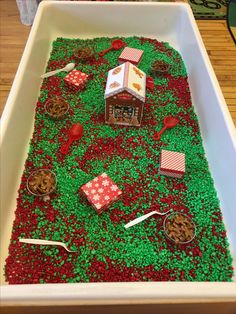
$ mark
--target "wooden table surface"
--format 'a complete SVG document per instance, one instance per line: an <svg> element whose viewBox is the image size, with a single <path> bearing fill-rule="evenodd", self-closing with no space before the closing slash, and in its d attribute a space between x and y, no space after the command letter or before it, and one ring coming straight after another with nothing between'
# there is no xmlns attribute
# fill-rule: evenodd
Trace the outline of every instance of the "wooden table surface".
<svg viewBox="0 0 236 314"><path fill-rule="evenodd" d="M198 20L197 23L206 48L226 101L234 123L236 126L236 47L228 30L226 21L208 20ZM0 114L2 113L17 69L30 31L30 27L22 25L20 21L19 14L15 0L0 0L0 52Z"/></svg>

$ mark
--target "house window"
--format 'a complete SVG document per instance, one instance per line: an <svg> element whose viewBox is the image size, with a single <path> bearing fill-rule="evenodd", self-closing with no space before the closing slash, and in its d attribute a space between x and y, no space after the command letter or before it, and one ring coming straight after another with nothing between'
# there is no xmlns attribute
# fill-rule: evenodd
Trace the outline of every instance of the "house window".
<svg viewBox="0 0 236 314"><path fill-rule="evenodd" d="M135 114L135 108L131 106L127 105L113 105L112 108L112 112L113 116L117 121L122 122L130 122L134 116Z"/></svg>

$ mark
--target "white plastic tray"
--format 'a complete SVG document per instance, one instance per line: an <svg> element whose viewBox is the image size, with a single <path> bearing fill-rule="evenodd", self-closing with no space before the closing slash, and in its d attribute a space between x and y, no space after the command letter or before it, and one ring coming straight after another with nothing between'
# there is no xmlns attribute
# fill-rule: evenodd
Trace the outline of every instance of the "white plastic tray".
<svg viewBox="0 0 236 314"><path fill-rule="evenodd" d="M199 33L189 5L181 3L87 2L50 1L44 1L40 5L21 61L2 117L1 160L1 272L3 267L7 253L16 203L17 192L25 161L32 132L34 119L34 107L39 94L41 82L40 75L44 72L51 48L52 41L58 37L72 37L89 38L103 36L145 36L168 42L181 53L187 67L193 102L198 115L205 148L211 170L221 202L223 215L234 258L236 257L236 137L235 129ZM5 285L1 286L1 292L2 304L32 304L36 305L51 304L96 304L141 302L179 302L179 300L220 300L231 300L236 298L236 283L173 283L159 282L157 283L119 283L81 284Z"/></svg>

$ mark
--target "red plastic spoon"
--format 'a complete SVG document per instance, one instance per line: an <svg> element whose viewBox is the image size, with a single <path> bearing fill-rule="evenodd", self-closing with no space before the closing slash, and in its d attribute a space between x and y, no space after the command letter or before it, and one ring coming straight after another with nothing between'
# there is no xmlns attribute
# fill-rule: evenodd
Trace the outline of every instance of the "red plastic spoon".
<svg viewBox="0 0 236 314"><path fill-rule="evenodd" d="M103 56L108 52L112 50L118 50L125 46L127 46L125 45L127 44L120 39L116 39L118 40L114 40L109 48L100 52L99 51L99 56Z"/></svg>
<svg viewBox="0 0 236 314"><path fill-rule="evenodd" d="M83 126L81 124L77 123L78 124L74 124L71 128L68 135L69 135L69 138L66 144L65 144L61 147L60 152L65 155L66 154L68 153L68 150L70 146L75 140L79 140L83 135L84 131Z"/></svg>
<svg viewBox="0 0 236 314"><path fill-rule="evenodd" d="M164 126L158 133L154 133L153 138L155 140L160 140L160 138L163 132L164 133L168 128L172 128L174 127L179 123L179 119L171 116L167 116L166 118L165 116L164 122Z"/></svg>
<svg viewBox="0 0 236 314"><path fill-rule="evenodd" d="M147 89L154 90L154 81L152 77L148 76L146 78L146 85Z"/></svg>

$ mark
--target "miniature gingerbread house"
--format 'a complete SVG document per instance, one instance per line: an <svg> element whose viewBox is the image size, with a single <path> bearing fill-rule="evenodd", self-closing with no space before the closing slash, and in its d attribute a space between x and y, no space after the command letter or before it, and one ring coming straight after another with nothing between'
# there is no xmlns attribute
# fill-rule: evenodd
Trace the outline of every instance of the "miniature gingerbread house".
<svg viewBox="0 0 236 314"><path fill-rule="evenodd" d="M146 87L146 74L131 63L127 62L113 69L108 72L108 76L107 81L105 92L105 100L106 104L105 115L105 119L106 123L113 124L140 126L142 118L143 113L143 109L145 101Z"/></svg>

